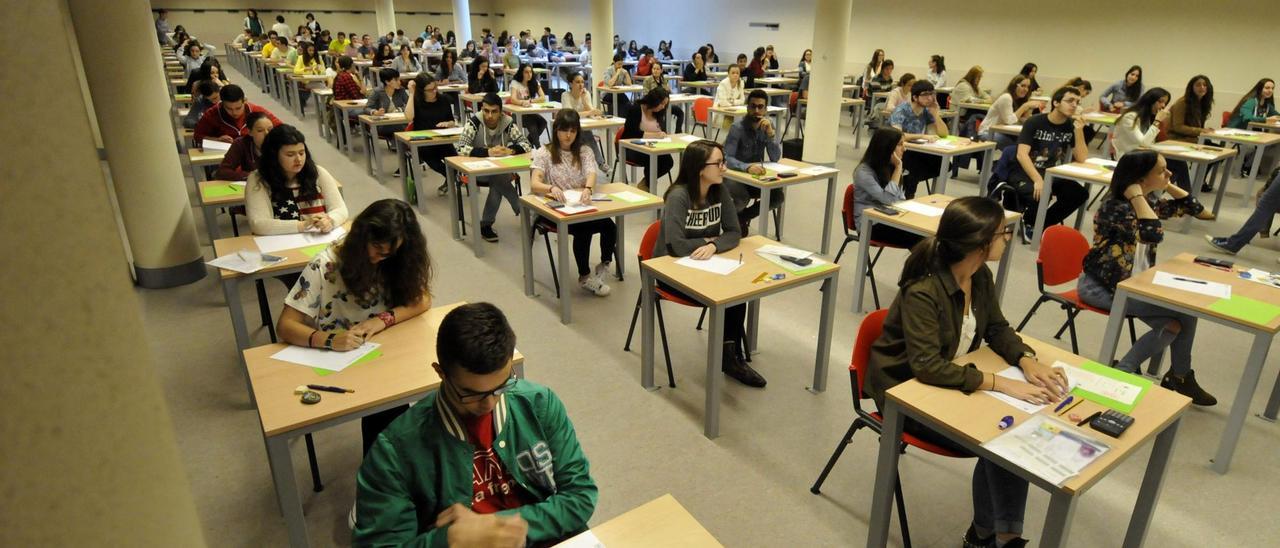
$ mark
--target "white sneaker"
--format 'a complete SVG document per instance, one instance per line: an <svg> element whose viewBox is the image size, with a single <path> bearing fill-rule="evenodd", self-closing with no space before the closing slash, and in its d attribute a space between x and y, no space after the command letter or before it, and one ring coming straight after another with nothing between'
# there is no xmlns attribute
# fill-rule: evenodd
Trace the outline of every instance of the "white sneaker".
<svg viewBox="0 0 1280 548"><path fill-rule="evenodd" d="M347 522L349 529L354 530L357 515L356 510L356 504L354 501L351 509L347 518Z"/></svg>
<svg viewBox="0 0 1280 548"><path fill-rule="evenodd" d="M601 262L596 265L593 270L591 276L594 278L603 282L606 276L612 268L611 262Z"/></svg>
<svg viewBox="0 0 1280 548"><path fill-rule="evenodd" d="M609 295L611 291L610 287L602 282L599 278L590 276L580 282L580 286L587 291L591 292L597 296L602 297Z"/></svg>

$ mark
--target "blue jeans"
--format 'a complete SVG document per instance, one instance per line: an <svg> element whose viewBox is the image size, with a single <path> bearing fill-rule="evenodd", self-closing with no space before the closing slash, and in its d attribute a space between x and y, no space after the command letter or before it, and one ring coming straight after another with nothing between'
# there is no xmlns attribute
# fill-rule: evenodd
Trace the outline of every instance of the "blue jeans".
<svg viewBox="0 0 1280 548"><path fill-rule="evenodd" d="M1280 172L1278 172L1267 188L1260 197L1255 210L1236 233L1228 237L1225 247L1236 253L1250 242L1258 233L1270 230L1272 218L1280 209Z"/></svg>
<svg viewBox="0 0 1280 548"><path fill-rule="evenodd" d="M506 199L514 211L518 214L518 197L513 176L509 174L487 176L478 178L478 182L485 182L488 186L488 193L483 208L480 222L482 226L493 224L503 199Z"/></svg>
<svg viewBox="0 0 1280 548"><path fill-rule="evenodd" d="M1132 373L1140 373L1140 363L1147 361L1167 346L1171 348L1171 373L1180 377L1191 370L1191 352L1195 334L1197 318L1146 302L1129 301L1126 313L1140 320L1152 329L1138 339L1130 350L1120 360L1116 368ZM1097 308L1111 310L1114 292L1086 273L1082 273L1078 280L1077 291L1082 301ZM1167 330L1167 326L1175 320L1181 327L1178 333Z"/></svg>
<svg viewBox="0 0 1280 548"><path fill-rule="evenodd" d="M978 458L972 477L971 495L974 513L973 522L975 526L1002 534L1022 534L1028 487L1028 481L986 459ZM945 436L910 418L904 420L904 432L958 454L972 456L971 452Z"/></svg>

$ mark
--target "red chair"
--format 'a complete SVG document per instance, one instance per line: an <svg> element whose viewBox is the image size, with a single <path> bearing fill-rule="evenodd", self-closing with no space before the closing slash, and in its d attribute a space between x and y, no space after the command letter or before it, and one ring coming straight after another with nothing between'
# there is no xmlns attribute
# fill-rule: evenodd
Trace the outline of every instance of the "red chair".
<svg viewBox="0 0 1280 548"><path fill-rule="evenodd" d="M704 138L708 136L708 127L710 115L709 110L714 104L713 99L708 97L698 97L693 103L692 109L694 116L694 128L700 125L703 128Z"/></svg>
<svg viewBox="0 0 1280 548"><path fill-rule="evenodd" d="M841 219L845 234L845 238L834 260L838 263L848 244L858 240L860 236L857 232L856 222L854 216L855 186L851 184L846 188L841 213ZM889 243L870 240L869 245L877 248L875 255L870 259L866 273L873 296L873 301L876 308L880 308L880 302L873 270L885 248L906 249Z"/></svg>
<svg viewBox="0 0 1280 548"><path fill-rule="evenodd" d="M855 417L848 430L841 439L829 460L810 490L814 494L820 494L820 488L847 446L851 443L853 435L861 428L867 427L877 434L881 434L883 418L881 413L864 410L861 405L861 400L868 397L863 390L869 366L868 361L872 344L879 338L888 309L879 309L868 314L861 323L853 350L849 371ZM971 455L955 453L904 432L900 451L905 451L907 446L913 446L933 454L954 458L971 458ZM911 547L907 520L899 473L895 486L895 496L904 546Z"/></svg>
<svg viewBox="0 0 1280 548"><path fill-rule="evenodd" d="M1038 289L1040 296L1016 329L1021 332L1040 305L1051 301L1058 304L1067 314L1067 320L1054 336L1060 340L1063 331L1069 329L1073 354L1078 352L1077 334L1074 320L1081 310L1088 310L1108 317L1111 311L1091 306L1081 300L1076 288L1060 293L1056 293L1046 290L1046 286L1057 286L1077 280L1083 271L1083 259L1090 249L1090 245L1083 234L1073 228L1061 224L1045 228L1036 264ZM1132 316L1128 318L1131 342L1137 340Z"/></svg>
<svg viewBox="0 0 1280 548"><path fill-rule="evenodd" d="M701 308L702 314L695 329L701 330L707 309L701 305L665 290L660 287L655 287L655 307L664 355L666 362L669 386L675 388L672 366L665 329L665 325L660 304L664 300L685 306ZM647 229L642 238L637 255L638 264L653 257L652 251L660 230L660 221L654 221ZM630 351L630 345L635 329L642 303L643 293L639 293L624 346L624 351Z"/></svg>

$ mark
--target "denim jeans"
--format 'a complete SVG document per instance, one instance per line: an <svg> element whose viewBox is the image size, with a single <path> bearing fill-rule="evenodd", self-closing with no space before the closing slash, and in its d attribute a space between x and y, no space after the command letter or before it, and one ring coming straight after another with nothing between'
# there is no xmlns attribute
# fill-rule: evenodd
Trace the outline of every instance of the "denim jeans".
<svg viewBox="0 0 1280 548"><path fill-rule="evenodd" d="M508 174L482 177L477 180L488 184L488 192L481 216L481 225L492 225L496 219L496 215L504 198L509 202L513 210L518 213L518 198L513 177Z"/></svg>
<svg viewBox="0 0 1280 548"><path fill-rule="evenodd" d="M1027 481L989 460L978 458L973 474L971 491L974 513L973 524L981 529L993 530L997 533L1022 534L1028 487ZM972 455L966 448L909 417L904 420L904 431L924 441L962 455Z"/></svg>
<svg viewBox="0 0 1280 548"><path fill-rule="evenodd" d="M1197 318L1146 302L1130 301L1125 314L1135 317L1149 326L1151 330L1138 339L1130 350L1120 360L1117 368L1132 373L1138 373L1142 364L1167 346L1171 348L1171 364L1170 373L1180 376L1191 370L1191 352L1195 334ZM1077 291L1082 301L1097 308L1111 310L1114 293L1087 273L1082 273L1078 280ZM1165 329L1173 321L1180 323L1180 331L1176 334Z"/></svg>
<svg viewBox="0 0 1280 548"><path fill-rule="evenodd" d="M1255 210L1236 233L1228 237L1226 247L1232 251L1237 252L1250 242L1259 232L1270 231L1271 222L1274 215L1280 212L1280 172L1278 172L1266 190L1262 193Z"/></svg>

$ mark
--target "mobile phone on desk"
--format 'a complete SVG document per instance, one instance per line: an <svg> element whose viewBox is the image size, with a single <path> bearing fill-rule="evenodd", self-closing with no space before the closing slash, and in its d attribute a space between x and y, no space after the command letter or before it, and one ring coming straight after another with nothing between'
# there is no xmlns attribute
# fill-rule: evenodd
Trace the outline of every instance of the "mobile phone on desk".
<svg viewBox="0 0 1280 548"><path fill-rule="evenodd" d="M788 173L778 173L777 176L779 178L783 178L783 179L795 177L798 174L790 172L786 172Z"/></svg>
<svg viewBox="0 0 1280 548"><path fill-rule="evenodd" d="M778 180L778 176L762 176L757 179L762 182L773 182Z"/></svg>
<svg viewBox="0 0 1280 548"><path fill-rule="evenodd" d="M1195 263L1218 268L1231 269L1235 264L1231 261L1211 257L1201 256L1197 256L1194 260Z"/></svg>
<svg viewBox="0 0 1280 548"><path fill-rule="evenodd" d="M550 200L546 202L547 206L555 209L559 209L565 207L565 203L555 200Z"/></svg>
<svg viewBox="0 0 1280 548"><path fill-rule="evenodd" d="M891 207L884 205L877 205L873 207L877 211L882 213L886 215L893 216L900 215L901 211Z"/></svg>

